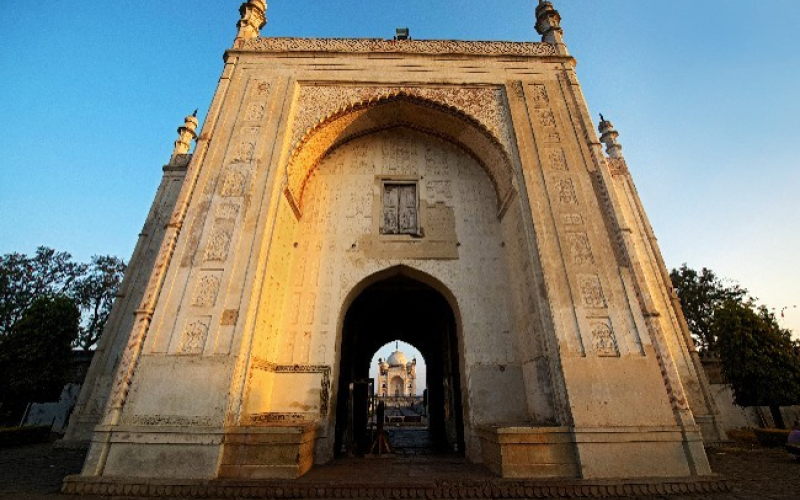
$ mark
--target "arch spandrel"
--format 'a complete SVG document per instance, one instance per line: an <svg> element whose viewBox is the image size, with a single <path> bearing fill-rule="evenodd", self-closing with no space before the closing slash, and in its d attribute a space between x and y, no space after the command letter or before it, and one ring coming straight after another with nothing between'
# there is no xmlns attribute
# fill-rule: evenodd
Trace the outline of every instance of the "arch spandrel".
<svg viewBox="0 0 800 500"><path fill-rule="evenodd" d="M348 95L363 95L365 88L335 87L307 87L321 93L314 98L307 91L301 92L300 101L301 110L296 117L293 132L294 148L287 167L288 181L286 194L296 211L300 208L306 181L322 159L334 149L360 137L394 127L405 127L433 135L461 147L482 166L490 178L496 190L498 210L502 207L514 192L512 171L510 122L500 90L490 88L456 89L413 89L413 91L369 88L372 92L382 91L383 93L354 103L348 100ZM310 118L316 114L306 108L312 108L318 113L342 101L347 102L321 119ZM435 100L421 94L436 96ZM339 93L332 93L331 89L339 89Z"/></svg>

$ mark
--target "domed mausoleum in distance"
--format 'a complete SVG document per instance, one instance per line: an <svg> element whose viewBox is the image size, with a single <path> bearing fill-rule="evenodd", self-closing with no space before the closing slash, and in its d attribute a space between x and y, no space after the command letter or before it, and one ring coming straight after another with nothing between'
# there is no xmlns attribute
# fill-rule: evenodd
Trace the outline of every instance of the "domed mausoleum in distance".
<svg viewBox="0 0 800 500"><path fill-rule="evenodd" d="M396 345L396 350L384 361L378 358L378 371L377 392L380 397L404 397L416 395L416 359L414 358L411 362L407 361L405 354L399 350L399 345Z"/></svg>

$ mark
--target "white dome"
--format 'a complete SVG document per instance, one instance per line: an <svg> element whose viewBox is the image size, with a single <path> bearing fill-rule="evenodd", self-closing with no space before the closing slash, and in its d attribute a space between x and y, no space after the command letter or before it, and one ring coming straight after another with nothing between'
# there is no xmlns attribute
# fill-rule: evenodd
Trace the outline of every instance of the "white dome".
<svg viewBox="0 0 800 500"><path fill-rule="evenodd" d="M407 358L405 356L401 351L397 350L388 357L387 361L390 366L405 366L407 362Z"/></svg>

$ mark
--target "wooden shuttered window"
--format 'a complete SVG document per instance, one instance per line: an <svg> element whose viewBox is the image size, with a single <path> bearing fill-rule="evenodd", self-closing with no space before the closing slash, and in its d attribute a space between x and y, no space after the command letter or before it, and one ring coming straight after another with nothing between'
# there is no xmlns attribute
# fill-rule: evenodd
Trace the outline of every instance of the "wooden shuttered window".
<svg viewBox="0 0 800 500"><path fill-rule="evenodd" d="M418 213L416 184L407 183L397 184L385 183L383 191L383 214L381 228L381 234L418 234Z"/></svg>

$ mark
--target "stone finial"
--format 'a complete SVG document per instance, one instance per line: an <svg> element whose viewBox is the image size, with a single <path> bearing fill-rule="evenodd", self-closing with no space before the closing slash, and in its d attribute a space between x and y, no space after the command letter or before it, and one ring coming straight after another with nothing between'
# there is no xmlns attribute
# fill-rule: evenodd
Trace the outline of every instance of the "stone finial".
<svg viewBox="0 0 800 500"><path fill-rule="evenodd" d="M241 18L237 24L238 32L236 39L241 40L259 37L259 30L263 28L267 23L266 16L267 5L265 0L248 0L240 6L239 10Z"/></svg>
<svg viewBox="0 0 800 500"><path fill-rule="evenodd" d="M542 37L542 41L545 42L563 45L563 31L560 25L561 17L550 1L543 0L539 0L539 4L536 8L536 30Z"/></svg>
<svg viewBox="0 0 800 500"><path fill-rule="evenodd" d="M192 115L186 117L184 125L178 128L177 131L179 136L178 140L175 141L172 156L174 158L178 155L187 154L191 147L191 141L197 138L196 130L198 125L197 115L197 111L196 109Z"/></svg>
<svg viewBox="0 0 800 500"><path fill-rule="evenodd" d="M600 141L606 145L606 151L609 157L615 159L619 159L623 157L622 152L622 147L617 140L619 135L612 123L604 118L601 113L600 118L601 120L598 129L601 134Z"/></svg>

